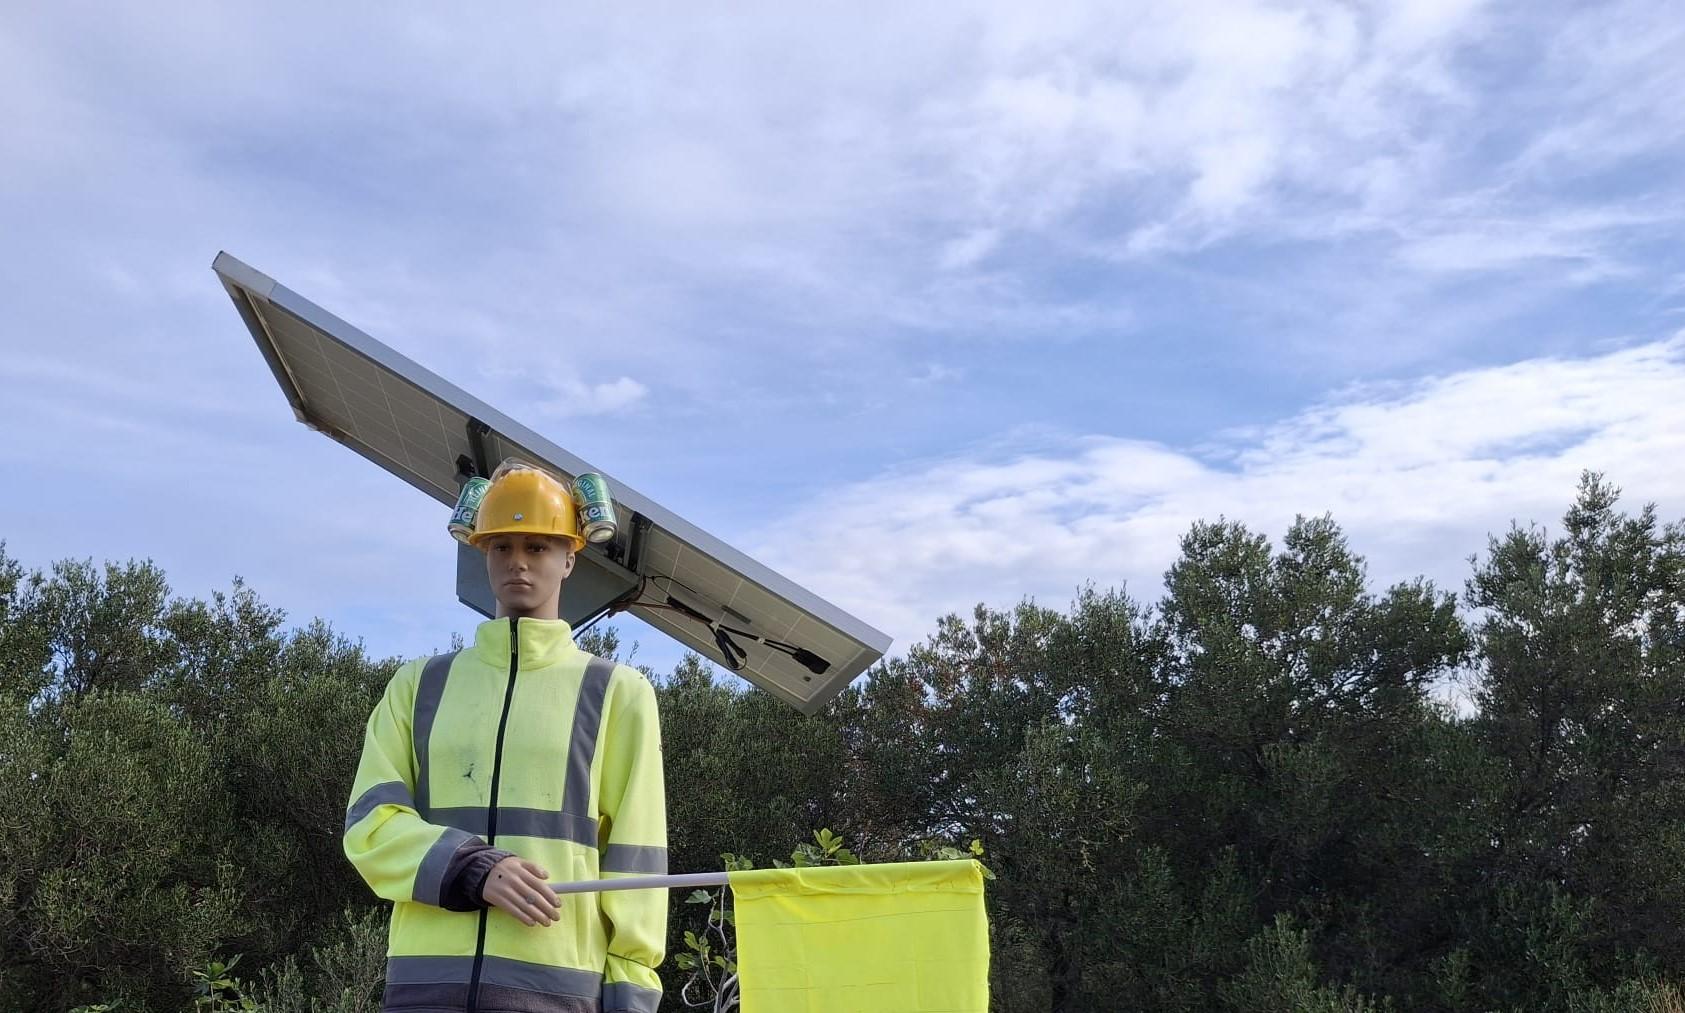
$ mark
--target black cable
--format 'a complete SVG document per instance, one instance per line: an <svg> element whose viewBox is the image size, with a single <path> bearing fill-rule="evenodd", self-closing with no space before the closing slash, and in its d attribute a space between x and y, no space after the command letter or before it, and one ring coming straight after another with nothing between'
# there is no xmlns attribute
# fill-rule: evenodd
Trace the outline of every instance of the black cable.
<svg viewBox="0 0 1685 1013"><path fill-rule="evenodd" d="M829 662L811 651L789 644L730 627L720 627L728 633L744 636L787 654L815 674L824 674L830 667Z"/></svg>
<svg viewBox="0 0 1685 1013"><path fill-rule="evenodd" d="M603 618L627 609L636 602L628 603L628 599L640 597L648 578L641 578L637 586L601 607L597 612L591 615L579 626L573 629L573 637L576 639Z"/></svg>
<svg viewBox="0 0 1685 1013"><path fill-rule="evenodd" d="M729 667L734 671L740 670L747 663L747 652L739 645L718 625L712 627L716 644L720 649Z"/></svg>
<svg viewBox="0 0 1685 1013"><path fill-rule="evenodd" d="M732 635L743 637L784 653L816 675L821 675L829 670L830 662L809 650L720 623L673 597L669 590L666 603L627 599L640 597L649 581L664 581L700 598L701 594L682 582L664 574L643 577L636 589L607 606L577 631L576 636L605 615L634 608L676 612L701 624L710 630L724 662L731 671L740 671L746 664L748 656L746 650L732 639Z"/></svg>
<svg viewBox="0 0 1685 1013"><path fill-rule="evenodd" d="M606 606L589 618L581 625L573 629L573 636L576 640L600 620L611 613L611 609Z"/></svg>

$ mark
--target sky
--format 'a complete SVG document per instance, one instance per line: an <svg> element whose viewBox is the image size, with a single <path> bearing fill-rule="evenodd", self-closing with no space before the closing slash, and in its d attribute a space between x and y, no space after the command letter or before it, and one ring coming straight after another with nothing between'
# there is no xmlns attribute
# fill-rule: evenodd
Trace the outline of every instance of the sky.
<svg viewBox="0 0 1685 1013"><path fill-rule="evenodd" d="M1588 467L1673 519L1685 509L1685 14L1676 3L1188 2L1173 4L1064 3L620 4L608 13L561 5L10 5L0 17L0 537L18 561L153 559L181 595L204 596L241 578L299 625L319 615L381 656L431 653L478 619L453 599L454 552L440 506L295 421L209 264L227 251L895 638L894 654L925 638L943 613L1034 600L1061 608L1087 583L1153 601L1190 523L1228 517L1278 539L1296 514L1334 516L1380 589L1419 574L1458 591L1488 536L1516 523L1554 525ZM621 621L641 660L665 669L681 652L648 627Z"/></svg>

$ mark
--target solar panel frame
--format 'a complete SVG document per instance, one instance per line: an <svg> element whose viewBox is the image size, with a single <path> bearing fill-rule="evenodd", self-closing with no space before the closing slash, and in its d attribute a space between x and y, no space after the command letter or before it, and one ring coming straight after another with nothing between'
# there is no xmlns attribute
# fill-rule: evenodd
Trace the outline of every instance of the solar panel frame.
<svg viewBox="0 0 1685 1013"><path fill-rule="evenodd" d="M591 470L606 475L624 526L639 514L649 522L640 569L660 563L674 581L688 573L693 591L723 610L728 625L749 625L754 633L811 650L833 664L825 675L813 675L781 653L744 641L753 661L740 675L806 713L814 713L889 649L889 636L728 545L338 317L223 251L212 264L298 421L345 446L443 504L454 505L457 495L455 462L460 454L475 457L467 432L470 419L486 425L484 458L493 464L507 456L520 456L571 477ZM706 628L668 612L633 606L628 611L718 664L730 668ZM581 553L580 566L621 567L595 545ZM763 593L788 605L789 619L751 600ZM698 553L713 569L686 556Z"/></svg>

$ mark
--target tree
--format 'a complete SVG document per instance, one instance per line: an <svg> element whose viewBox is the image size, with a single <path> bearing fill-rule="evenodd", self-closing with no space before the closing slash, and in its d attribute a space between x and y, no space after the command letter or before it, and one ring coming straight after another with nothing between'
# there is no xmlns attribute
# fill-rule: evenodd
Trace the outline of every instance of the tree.
<svg viewBox="0 0 1685 1013"><path fill-rule="evenodd" d="M807 717L689 657L657 684L664 729L672 868L715 869L726 851L765 863L817 828L834 828L864 861L914 860L980 838L989 854L993 1008L1001 1013L1092 1010L1558 1010L1677 1009L1685 956L1685 526L1619 510L1616 490L1588 474L1557 535L1520 526L1491 541L1459 602L1420 579L1371 592L1363 563L1330 518L1299 518L1276 544L1229 520L1191 526L1156 605L1088 587L1063 612L1030 602L940 619L931 637L879 665L819 714ZM0 1012L124 1000L126 1013L184 1009L194 974L265 1009L363 1013L379 988L381 910L340 854L339 831L366 717L394 668L317 621L295 629L240 582L206 600L175 599L152 564L71 562L26 572L0 548L0 958ZM669 953L705 925L699 906L675 905ZM1477 712L1462 715L1440 699L1451 678L1466 678ZM612 658L620 645L607 629L583 638L586 648ZM219 984L236 958L262 988Z"/></svg>
<svg viewBox="0 0 1685 1013"><path fill-rule="evenodd" d="M1653 504L1631 517L1617 511L1618 490L1588 472L1556 538L1537 528L1516 528L1493 540L1467 588L1466 603L1480 616L1478 635L1484 667L1475 695L1480 714L1475 724L1498 779L1482 816L1491 840L1484 920L1495 929L1482 956L1510 956L1479 986L1487 1001L1564 1009L1570 993L1591 980L1603 986L1659 968L1685 974L1685 939L1678 930L1678 913L1685 908L1685 838L1679 834L1685 811L1685 526L1659 524ZM1515 974L1514 940L1537 937L1558 951L1559 957L1527 974Z"/></svg>
<svg viewBox="0 0 1685 1013"><path fill-rule="evenodd" d="M1381 992L1403 987L1446 943L1443 919L1462 847L1455 831L1473 788L1462 775L1453 720L1431 700L1432 687L1464 661L1470 644L1451 597L1420 581L1396 585L1379 597L1367 593L1363 562L1329 518L1299 519L1289 529L1278 554L1265 539L1232 522L1194 525L1167 576L1160 627L1166 646L1154 740L1156 775L1149 779L1139 837L1170 855L1179 894L1194 897L1220 855L1232 848L1237 875L1255 904L1254 925L1288 912L1301 919L1330 972ZM1212 979L1236 967L1209 967L1206 1000Z"/></svg>

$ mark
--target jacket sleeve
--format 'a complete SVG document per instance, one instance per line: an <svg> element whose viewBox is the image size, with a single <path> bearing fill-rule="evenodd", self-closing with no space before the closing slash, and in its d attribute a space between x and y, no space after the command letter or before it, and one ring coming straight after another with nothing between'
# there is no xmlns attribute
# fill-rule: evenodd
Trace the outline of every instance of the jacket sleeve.
<svg viewBox="0 0 1685 1013"><path fill-rule="evenodd" d="M413 704L421 662L412 662L400 667L368 719L362 753L345 817L343 848L347 857L378 897L397 902L415 901L464 911L476 907L452 881L485 861L470 861L491 847L478 837L462 830L428 823L418 814L415 796L417 778L412 739Z"/></svg>
<svg viewBox="0 0 1685 1013"><path fill-rule="evenodd" d="M600 867L603 879L667 873L666 809L658 709L654 690L640 672L618 665L613 680L599 793ZM655 1013L661 998L661 983L655 969L664 957L669 897L664 889L601 892L599 901L609 929L608 952L604 974L602 1013Z"/></svg>

